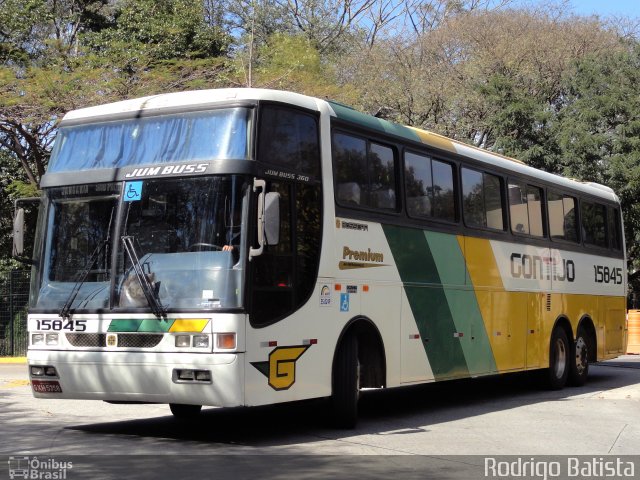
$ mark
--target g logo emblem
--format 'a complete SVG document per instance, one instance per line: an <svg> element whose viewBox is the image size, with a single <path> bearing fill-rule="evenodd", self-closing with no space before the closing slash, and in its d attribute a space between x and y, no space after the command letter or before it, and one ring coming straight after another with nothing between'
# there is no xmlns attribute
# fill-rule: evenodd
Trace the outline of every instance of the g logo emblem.
<svg viewBox="0 0 640 480"><path fill-rule="evenodd" d="M296 371L296 361L303 355L310 345L302 345L304 346L277 347L270 352L268 361L264 362L252 362L251 364L264 375L268 378L268 384L275 390L284 390L288 389L295 383Z"/></svg>

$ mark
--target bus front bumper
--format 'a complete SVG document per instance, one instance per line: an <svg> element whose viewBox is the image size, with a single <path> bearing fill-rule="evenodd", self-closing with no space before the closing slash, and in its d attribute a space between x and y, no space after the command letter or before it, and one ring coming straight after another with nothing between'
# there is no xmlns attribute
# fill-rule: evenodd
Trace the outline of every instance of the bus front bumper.
<svg viewBox="0 0 640 480"><path fill-rule="evenodd" d="M126 352L60 351L30 350L27 357L33 394L38 398L87 399L126 402L176 403L227 407L244 405L244 354L205 354ZM54 367L56 375L33 375L31 366ZM195 373L190 380L190 371Z"/></svg>

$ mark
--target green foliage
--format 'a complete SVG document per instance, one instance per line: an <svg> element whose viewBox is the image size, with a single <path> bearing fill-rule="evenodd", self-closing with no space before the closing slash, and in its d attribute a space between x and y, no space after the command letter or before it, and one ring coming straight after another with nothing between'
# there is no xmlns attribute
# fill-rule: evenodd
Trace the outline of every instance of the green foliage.
<svg viewBox="0 0 640 480"><path fill-rule="evenodd" d="M486 83L478 85L477 90L487 104L491 106L491 111L486 120L486 129L494 139L493 150L524 161L532 166L556 173L561 173L557 165L560 153L558 147L550 136L549 125L553 114L548 105L531 95L523 84L515 78L500 73L496 73L490 77Z"/></svg>
<svg viewBox="0 0 640 480"><path fill-rule="evenodd" d="M36 197L40 196L40 191L30 183L19 180L14 180L5 188L5 192L8 194L8 198L12 199L16 199L30 197Z"/></svg>
<svg viewBox="0 0 640 480"><path fill-rule="evenodd" d="M179 59L198 59L215 57L225 54L230 42L230 37L218 27L205 22L202 3L186 0L124 0L118 3L110 27L85 37L88 46L102 57L124 68L133 68L137 63L146 66L151 63Z"/></svg>
<svg viewBox="0 0 640 480"><path fill-rule="evenodd" d="M630 258L631 280L635 283L640 283L639 274L634 272L640 267L640 134L640 44L636 43L623 51L605 55L591 56L578 63L566 80L566 94L553 127L555 138L562 151L561 164L564 174L585 180L602 183L613 188L620 197L624 214L628 254Z"/></svg>

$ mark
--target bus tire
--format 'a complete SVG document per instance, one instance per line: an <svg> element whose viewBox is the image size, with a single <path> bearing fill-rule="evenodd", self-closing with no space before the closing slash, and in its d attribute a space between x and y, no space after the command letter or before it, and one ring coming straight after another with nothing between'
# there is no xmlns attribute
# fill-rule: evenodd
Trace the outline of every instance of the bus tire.
<svg viewBox="0 0 640 480"><path fill-rule="evenodd" d="M336 426L340 428L351 429L355 427L357 423L359 392L359 378L358 345L356 336L350 333L340 344L336 353L333 371L332 388L332 408L333 420Z"/></svg>
<svg viewBox="0 0 640 480"><path fill-rule="evenodd" d="M546 386L552 390L558 390L563 388L566 384L570 369L570 357L571 349L565 329L557 327L552 331L549 354L549 366L546 377Z"/></svg>
<svg viewBox="0 0 640 480"><path fill-rule="evenodd" d="M579 328L577 332L575 344L573 345L572 354L572 360L570 364L569 383L574 386L583 386L586 382L588 376L589 366L589 339L584 329Z"/></svg>
<svg viewBox="0 0 640 480"><path fill-rule="evenodd" d="M177 404L172 403L168 405L174 417L179 418L187 419L196 417L200 414L202 407L201 405Z"/></svg>

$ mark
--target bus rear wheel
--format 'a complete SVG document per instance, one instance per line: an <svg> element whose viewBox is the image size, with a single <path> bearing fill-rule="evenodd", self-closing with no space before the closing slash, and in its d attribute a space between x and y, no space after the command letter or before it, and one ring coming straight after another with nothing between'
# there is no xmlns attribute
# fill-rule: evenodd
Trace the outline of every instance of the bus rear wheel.
<svg viewBox="0 0 640 480"><path fill-rule="evenodd" d="M571 350L567 335L563 328L559 327L554 329L551 337L549 357L549 366L546 377L546 384L549 389L554 390L562 389L566 384L570 369L570 354Z"/></svg>
<svg viewBox="0 0 640 480"><path fill-rule="evenodd" d="M350 429L356 427L358 412L359 388L359 376L358 345L356 336L350 333L341 343L336 353L333 370L332 391L332 407L333 421L337 427Z"/></svg>
<svg viewBox="0 0 640 480"><path fill-rule="evenodd" d="M570 384L574 386L582 386L586 383L589 367L589 340L584 329L578 329L575 344L573 348L573 361L571 361L571 367L569 377Z"/></svg>
<svg viewBox="0 0 640 480"><path fill-rule="evenodd" d="M177 404L169 404L172 414L177 418L195 418L200 414L202 407L201 405Z"/></svg>

